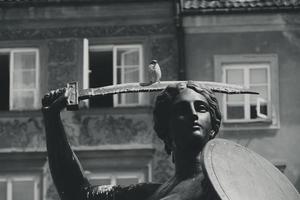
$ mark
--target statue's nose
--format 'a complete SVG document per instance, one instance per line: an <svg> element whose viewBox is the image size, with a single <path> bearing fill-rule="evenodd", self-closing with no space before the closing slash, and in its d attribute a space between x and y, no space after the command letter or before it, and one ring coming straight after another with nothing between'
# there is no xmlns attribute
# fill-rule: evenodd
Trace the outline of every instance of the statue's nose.
<svg viewBox="0 0 300 200"><path fill-rule="evenodd" d="M192 117L193 120L197 120L198 119L198 115L196 110L195 107L195 106L193 102L191 102L190 105L190 109Z"/></svg>

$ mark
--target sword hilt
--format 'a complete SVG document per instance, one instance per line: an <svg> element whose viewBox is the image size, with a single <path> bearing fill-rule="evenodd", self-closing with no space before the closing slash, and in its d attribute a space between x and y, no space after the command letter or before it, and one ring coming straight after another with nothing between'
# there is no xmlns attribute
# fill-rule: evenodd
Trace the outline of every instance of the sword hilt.
<svg viewBox="0 0 300 200"><path fill-rule="evenodd" d="M66 86L67 92L67 107L66 105L67 110L72 111L78 110L79 108L79 104L78 95L79 97L78 88L78 82L69 82L71 83L67 83L67 88Z"/></svg>

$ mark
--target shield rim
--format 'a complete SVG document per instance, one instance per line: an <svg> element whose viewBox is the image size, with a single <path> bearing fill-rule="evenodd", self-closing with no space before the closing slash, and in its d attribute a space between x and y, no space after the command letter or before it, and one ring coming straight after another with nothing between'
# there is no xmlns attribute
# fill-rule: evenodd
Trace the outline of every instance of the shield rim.
<svg viewBox="0 0 300 200"><path fill-rule="evenodd" d="M202 166L204 173L209 180L211 184L215 191L221 199L222 200L232 200L226 193L218 180L217 176L214 172L213 170L212 159L211 160L212 155L212 151L215 145L219 143L234 145L245 150L251 154L255 158L261 159L262 161L266 163L279 173L280 173L280 176L295 194L296 197L297 195L299 200L300 200L300 195L294 186L284 174L266 159L253 151L241 145L226 139L217 138L210 140L205 146L202 155Z"/></svg>

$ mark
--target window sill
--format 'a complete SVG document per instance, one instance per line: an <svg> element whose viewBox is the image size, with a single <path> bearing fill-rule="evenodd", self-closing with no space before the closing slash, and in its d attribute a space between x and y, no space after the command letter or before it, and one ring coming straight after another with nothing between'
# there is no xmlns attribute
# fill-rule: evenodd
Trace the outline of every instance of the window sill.
<svg viewBox="0 0 300 200"><path fill-rule="evenodd" d="M280 127L279 123L274 120L268 119L269 120L264 120L248 121L244 121L234 122L226 121L222 123L221 130L224 131L228 131L247 130L278 130Z"/></svg>
<svg viewBox="0 0 300 200"><path fill-rule="evenodd" d="M40 109L36 109L38 110L26 110L18 111L14 110L8 111L0 111L0 117L41 117L42 115L42 113Z"/></svg>

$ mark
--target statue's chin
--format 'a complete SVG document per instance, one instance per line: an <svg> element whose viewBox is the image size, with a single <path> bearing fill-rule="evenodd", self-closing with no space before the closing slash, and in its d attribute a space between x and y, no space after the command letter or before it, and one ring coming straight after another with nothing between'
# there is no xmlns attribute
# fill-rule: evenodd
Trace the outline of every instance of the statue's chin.
<svg viewBox="0 0 300 200"><path fill-rule="evenodd" d="M194 132L193 130L193 135L191 143L192 143L191 146L196 146L201 148L204 144L205 143L207 142L206 139L204 132L200 130L195 130Z"/></svg>
<svg viewBox="0 0 300 200"><path fill-rule="evenodd" d="M204 132L200 129L196 129L198 130L194 130L193 129L192 134L194 138L200 140L198 139L202 139L202 141L205 137Z"/></svg>

